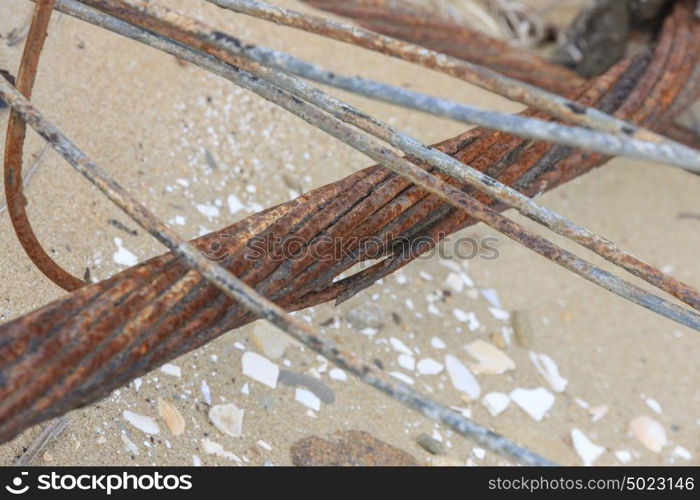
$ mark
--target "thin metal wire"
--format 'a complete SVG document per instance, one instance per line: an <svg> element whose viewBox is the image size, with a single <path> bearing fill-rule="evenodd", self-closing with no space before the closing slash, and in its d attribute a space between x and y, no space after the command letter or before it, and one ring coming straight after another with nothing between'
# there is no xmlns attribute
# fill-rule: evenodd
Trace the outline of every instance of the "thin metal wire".
<svg viewBox="0 0 700 500"><path fill-rule="evenodd" d="M89 15L89 8L82 6L86 20L90 19L104 27L203 67L252 91L300 117L311 124L335 137L446 201L518 242L584 278L626 299L700 332L700 315L665 300L603 270L565 250L546 239L527 230L457 189L445 183L328 114L254 75L187 46L110 17ZM129 16L128 6L120 1L119 15ZM74 0L61 0L58 5L69 7ZM132 19L137 22L144 22L142 12ZM66 12L70 14L74 11L67 8ZM487 176L486 185L490 182Z"/></svg>
<svg viewBox="0 0 700 500"><path fill-rule="evenodd" d="M317 334L309 324L294 317L247 285L217 263L208 259L194 246L183 239L168 225L160 220L134 198L52 124L45 119L42 114L7 81L0 77L0 96L38 133L79 172L138 224L182 259L192 268L225 293L262 318L274 324L315 351L356 375L362 380L432 419L442 422L460 434L473 439L484 446L529 465L554 465L551 461L468 419L460 414L433 401L405 384L392 380L390 376L373 366L363 363L350 351L339 347L331 341Z"/></svg>
<svg viewBox="0 0 700 500"><path fill-rule="evenodd" d="M232 61L248 71L301 98L347 123L351 124L417 158L447 174L488 194L555 232L582 245L620 267L688 304L700 311L700 294L692 287L683 283L607 240L552 210L542 206L518 191L434 148L427 147L418 140L328 94L298 79L289 76L273 68L236 59ZM216 57L212 46L235 56L248 57L255 47L225 34L201 22L150 0L145 13L162 22L174 25L184 34L195 37L209 45L201 47L209 54ZM74 15L80 17L80 12L73 10ZM267 66L263 61L255 61Z"/></svg>
<svg viewBox="0 0 700 500"><path fill-rule="evenodd" d="M200 22L188 17L197 28L209 31L212 43L224 41L229 51L235 46L236 53L269 67L360 95L438 116L446 117L467 124L475 124L532 139L549 141L615 156L624 156L649 161L669 162L668 153L659 145L624 135L616 135L541 119L484 109L358 76L350 76L329 71L316 64L267 47L252 44L207 26ZM150 0L142 3L129 3L150 12L158 11L163 12L166 8ZM697 157L692 163L683 162L675 164L700 173ZM101 6L105 3L89 0L79 0L85 3Z"/></svg>
<svg viewBox="0 0 700 500"><path fill-rule="evenodd" d="M648 130L634 125L595 109L500 74L487 68L412 44L360 28L352 25L305 14L257 0L205 0L222 8L272 22L317 34L422 65L464 80L508 98L549 113L557 118L614 134L624 135L652 143L639 152L646 155L654 149L665 156L666 162L696 171L700 165L700 152ZM89 0L89 4L98 4L100 0ZM149 0L140 0L144 5Z"/></svg>

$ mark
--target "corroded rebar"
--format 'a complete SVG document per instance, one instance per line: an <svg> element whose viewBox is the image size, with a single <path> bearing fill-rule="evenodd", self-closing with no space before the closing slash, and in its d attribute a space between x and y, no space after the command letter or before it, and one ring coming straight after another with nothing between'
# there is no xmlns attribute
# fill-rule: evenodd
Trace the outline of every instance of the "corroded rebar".
<svg viewBox="0 0 700 500"><path fill-rule="evenodd" d="M363 381L434 420L444 423L457 432L493 450L527 465L554 465L551 461L517 444L497 433L432 400L405 384L397 381L376 367L363 362L349 350L340 347L330 340L316 333L310 325L292 315L260 294L228 271L215 261L209 259L190 243L186 242L170 227L161 221L127 192L54 126L45 120L39 111L6 81L0 78L0 96L80 173L144 229L166 246L192 269L252 313L274 324L313 350L354 374ZM15 370L8 373L3 371L0 412L15 411L22 415L47 403L43 398L35 398L27 407L27 390L16 385L23 374ZM123 345L127 340L128 332L120 332L117 342ZM66 375L69 380L79 378L81 374L80 370ZM67 382L59 378L59 384ZM25 385L34 386L31 382Z"/></svg>
<svg viewBox="0 0 700 500"><path fill-rule="evenodd" d="M9 116L5 147L4 170L4 187L8 213L14 229L20 243L32 262L52 281L66 290L73 290L85 284L82 280L75 277L58 265L44 250L33 230L25 209L26 202L23 192L22 161L26 125L13 110ZM39 60L55 0L42 0L37 2L18 72L17 89L30 99L36 75Z"/></svg>
<svg viewBox="0 0 700 500"><path fill-rule="evenodd" d="M695 170L700 169L700 156L697 151L663 137L653 132L613 117L608 114L530 85L506 77L490 69L461 60L409 43L365 30L345 23L329 20L273 5L259 0L206 0L223 8L279 24L307 31L379 52L424 66L464 80L491 91L546 112L557 118L614 134L626 135L650 143L645 150L649 152L655 150L666 158L666 162ZM97 0L88 0L92 3Z"/></svg>
<svg viewBox="0 0 700 500"><path fill-rule="evenodd" d="M540 58L530 51L519 48L509 41L499 40L463 25L434 17L428 12L419 12L406 9L407 4L390 0L302 0L305 4L351 19L367 29L394 38L407 41L445 54L489 68L499 73L560 95L566 95L573 89L581 89L587 85L587 80L568 69Z"/></svg>
<svg viewBox="0 0 700 500"><path fill-rule="evenodd" d="M158 29L165 25L164 32L184 44L195 44L212 56L222 55L222 51L234 57L227 61L246 70L315 105L334 116L375 136L447 174L495 198L558 233L579 243L633 274L700 310L700 296L694 288L679 281L621 248L553 211L541 206L526 196L483 173L435 149L423 146L419 141L336 98L293 78L289 78L273 69L261 67L237 56L249 56L258 48L223 33L200 22L151 1L137 3L142 12L134 10L131 4L115 0L100 1L101 6L127 20L143 22L143 26ZM62 0L59 6L63 11L153 46L189 61L235 82L242 78L238 71L233 71L222 62L214 61L172 45L162 38L155 38L146 33L141 33L107 18L105 14L81 6L73 0ZM261 62L253 54L253 60ZM150 22L141 12L150 17ZM248 85L260 85L254 82Z"/></svg>

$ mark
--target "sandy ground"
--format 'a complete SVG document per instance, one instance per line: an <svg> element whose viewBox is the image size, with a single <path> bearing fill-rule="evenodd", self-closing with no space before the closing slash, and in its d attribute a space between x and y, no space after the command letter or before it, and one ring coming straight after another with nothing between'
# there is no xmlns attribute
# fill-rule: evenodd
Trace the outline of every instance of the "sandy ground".
<svg viewBox="0 0 700 500"><path fill-rule="evenodd" d="M416 262L337 308L325 305L299 313L317 326L335 317L341 320L319 328L369 360L380 360L386 370L410 376L418 389L449 405L457 406L478 421L563 464L581 464L570 437L574 427L605 449L595 464L696 464L700 463L699 335L609 294L479 225L458 236L496 238L497 260L433 258ZM189 238L225 226L247 214L294 197L293 188L305 190L328 183L370 164L367 159L275 107L222 80L148 48L59 15L53 19L35 90L35 102L53 121L149 208ZM258 323L230 332L209 345L177 360L180 377L158 370L91 407L72 412L67 429L34 463L70 465L176 465L291 464L289 447L301 437L360 429L412 454L420 463L499 464L502 458L428 420L351 378L345 381L331 378L328 364L307 349L291 345L275 363L287 370L319 377L335 393L335 402L313 411L295 399L295 389L282 384L271 389L241 374L242 352L256 349L249 336ZM700 283L697 249L700 242L699 178L669 167L626 160L617 160L543 197L539 200L691 283ZM135 225L50 150L28 188L29 213L40 239L64 267L81 276L87 266L99 280L124 268L113 259L121 245L142 261L163 251L161 246L141 231L134 237L107 222L112 218L133 229ZM447 77L357 49L220 11L202 2L167 1L240 37L322 62L335 71L356 73L500 110L517 111L519 106ZM513 402L501 415L493 417L480 401L465 402L445 372L425 376L410 368L410 360L434 359L441 363L448 352L469 366L474 361L463 347L477 340L490 342L495 332L509 331L508 323L480 291L496 290L503 311L526 311L532 320L532 334L524 346L513 342L503 349L516 366L505 374L478 374L482 394L543 387L555 395L555 402L542 420L537 422ZM22 253L5 214L0 215L0 321L9 320L61 296L63 292L42 276ZM342 97L430 143L458 134L464 126L350 96ZM209 386L213 405L231 403L245 410L242 438L227 437L210 424L202 382ZM669 440L659 453L648 450L629 432L630 420L645 415L659 421ZM384 324L373 336L361 334L343 320L348 311L380 305ZM25 0L10 0L0 5L0 35L26 23L33 5ZM549 354L569 384L557 394L530 361L530 352ZM157 413L158 398L168 399L185 417L186 431L174 437ZM12 464L41 429L35 427L0 448L0 464ZM153 419L160 433L149 436L123 418L125 409ZM434 458L415 442L421 432L443 440L446 457ZM16 70L20 50L0 38L0 67ZM469 275L474 284L444 298L450 273ZM32 132L26 147L28 162L42 149L42 141ZM478 325L472 330L455 316L454 309L475 313ZM233 193L246 208L231 214L226 200ZM400 339L412 354L401 359L390 338ZM0 110L0 128L4 129L8 112ZM212 455L214 442L227 452ZM304 10L296 1L277 1ZM576 250L599 264L601 259Z"/></svg>

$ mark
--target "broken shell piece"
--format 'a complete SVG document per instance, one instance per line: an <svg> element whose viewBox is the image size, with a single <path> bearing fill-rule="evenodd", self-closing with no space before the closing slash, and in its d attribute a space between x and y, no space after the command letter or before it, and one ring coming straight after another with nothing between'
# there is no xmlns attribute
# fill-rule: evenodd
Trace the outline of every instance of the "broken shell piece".
<svg viewBox="0 0 700 500"><path fill-rule="evenodd" d="M138 414L128 410L124 410L122 413L123 417L132 425L138 429L148 434L159 434L159 427L150 417Z"/></svg>
<svg viewBox="0 0 700 500"><path fill-rule="evenodd" d="M588 466L592 465L604 452L605 448L594 443L580 430L577 427L571 430L571 438L575 449L580 458L582 459L583 465Z"/></svg>
<svg viewBox="0 0 700 500"><path fill-rule="evenodd" d="M690 461L693 457L692 453L688 450L682 446L678 445L673 449L672 453L673 457L681 458L681 459Z"/></svg>
<svg viewBox="0 0 700 500"><path fill-rule="evenodd" d="M161 371L166 374L172 376L177 377L181 377L181 369L179 366L172 364L168 363L161 366Z"/></svg>
<svg viewBox="0 0 700 500"><path fill-rule="evenodd" d="M453 311L454 316L459 322L468 323L468 327L471 332L476 331L480 327L480 323L477 318L475 313L471 311L467 312L457 308L456 307Z"/></svg>
<svg viewBox="0 0 700 500"><path fill-rule="evenodd" d="M242 429L244 413L244 410L238 408L233 404L226 404L224 405L217 405L212 407L209 412L208 417L215 427L225 434L234 437L240 437L242 434Z"/></svg>
<svg viewBox="0 0 700 500"><path fill-rule="evenodd" d="M242 359L242 371L243 375L248 376L259 382L272 388L276 388L277 382L279 375L279 367L268 359L254 352L248 351L243 354Z"/></svg>
<svg viewBox="0 0 700 500"><path fill-rule="evenodd" d="M663 447L667 444L667 436L664 428L659 422L652 418L647 416L642 416L634 418L630 423L630 430L637 440L647 448L654 452L659 453Z"/></svg>
<svg viewBox="0 0 700 500"><path fill-rule="evenodd" d="M609 409L607 405L598 405L600 406L590 407L587 410L591 417L593 422L596 422L602 418L606 415Z"/></svg>
<svg viewBox="0 0 700 500"><path fill-rule="evenodd" d="M561 376L557 365L552 358L545 354L537 353L532 351L529 353L530 359L539 373L550 385L555 392L563 392L566 388L569 382L568 379Z"/></svg>
<svg viewBox="0 0 700 500"><path fill-rule="evenodd" d="M168 428L173 435L176 436L183 434L186 425L183 417L174 405L166 400L158 398L158 410L161 417L165 421Z"/></svg>
<svg viewBox="0 0 700 500"><path fill-rule="evenodd" d="M479 362L468 365L475 374L501 374L509 370L515 369L515 364L509 356L492 344L481 340L477 340L464 346L465 350Z"/></svg>
<svg viewBox="0 0 700 500"><path fill-rule="evenodd" d="M619 450L614 452L616 458L619 462L624 464L625 463L629 462L633 458L631 453L627 450Z"/></svg>
<svg viewBox="0 0 700 500"><path fill-rule="evenodd" d="M501 305L497 289L481 289L480 291L483 297L495 308L501 308Z"/></svg>
<svg viewBox="0 0 700 500"><path fill-rule="evenodd" d="M467 367L462 364L456 357L448 354L444 358L447 371L453 386L458 390L466 394L472 400L479 398L481 390L477 380Z"/></svg>
<svg viewBox="0 0 700 500"><path fill-rule="evenodd" d="M303 388L296 388L295 393L295 399L299 402L308 407L316 411L319 411L321 407L321 401L314 393L307 389Z"/></svg>
<svg viewBox="0 0 700 500"><path fill-rule="evenodd" d="M464 288L464 284L461 278L457 274L453 273L449 273L444 283L449 287L456 293L461 293Z"/></svg>
<svg viewBox="0 0 700 500"><path fill-rule="evenodd" d="M503 412L509 406L510 402L510 398L507 394L499 392L492 392L485 395L482 399L482 403L486 408L492 416L496 416Z"/></svg>
<svg viewBox="0 0 700 500"><path fill-rule="evenodd" d="M276 359L281 357L285 351L292 343L291 339L286 334L270 323L264 322L259 322L253 326L252 332L250 334L250 338L253 343L259 352L269 359Z"/></svg>
<svg viewBox="0 0 700 500"><path fill-rule="evenodd" d="M417 369L420 374L425 375L434 375L438 374L442 372L444 368L443 364L431 358L426 358L420 360L417 364Z"/></svg>
<svg viewBox="0 0 700 500"><path fill-rule="evenodd" d="M536 421L541 421L555 402L555 397L548 389L541 387L532 389L517 388L510 393L510 397L516 404Z"/></svg>

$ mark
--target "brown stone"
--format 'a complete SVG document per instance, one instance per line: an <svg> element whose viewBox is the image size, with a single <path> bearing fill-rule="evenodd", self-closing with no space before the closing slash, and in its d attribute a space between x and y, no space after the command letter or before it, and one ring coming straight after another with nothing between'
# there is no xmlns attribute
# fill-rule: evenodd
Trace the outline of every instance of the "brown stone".
<svg viewBox="0 0 700 500"><path fill-rule="evenodd" d="M352 431L338 431L327 440L317 436L312 436L299 440L291 447L290 452L293 463L298 466L417 466L418 463L415 458L403 450L396 448L364 431L350 430Z"/></svg>

